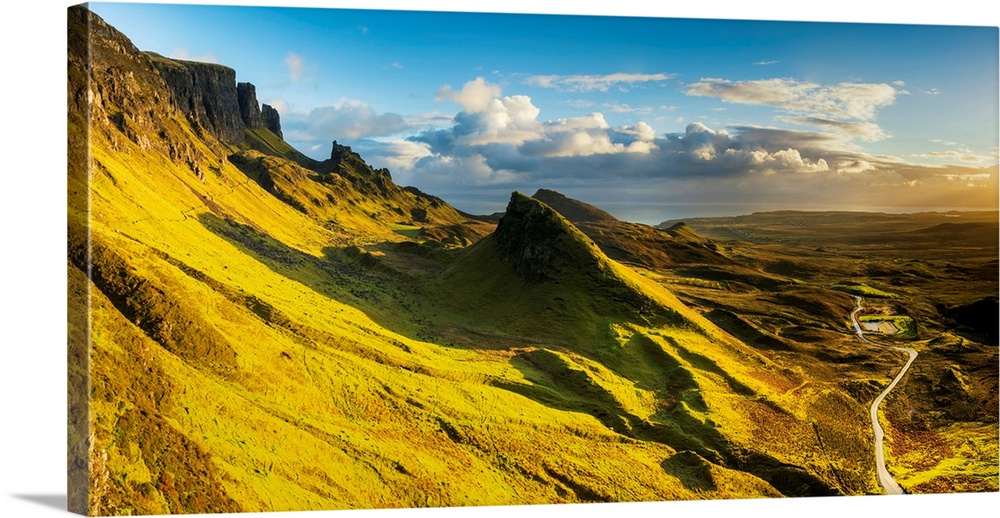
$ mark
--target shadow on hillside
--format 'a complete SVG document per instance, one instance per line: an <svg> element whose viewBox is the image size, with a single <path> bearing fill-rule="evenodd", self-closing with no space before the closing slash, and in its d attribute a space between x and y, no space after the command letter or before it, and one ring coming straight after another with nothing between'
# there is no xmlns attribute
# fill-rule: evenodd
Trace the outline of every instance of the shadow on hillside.
<svg viewBox="0 0 1000 518"><path fill-rule="evenodd" d="M302 284L324 297L351 305L364 313L383 328L418 341L427 340L421 333L436 308L417 307L420 303L410 287L387 271L378 271L378 260L356 249L329 247L323 250L324 256L319 258L285 245L259 229L205 213L197 217L206 228L283 277ZM754 452L735 452L713 425L702 423L676 405L660 418L648 420L627 412L610 394L582 380L574 379L571 372L556 366L542 369L551 379L547 385L494 382L495 387L513 392L555 409L591 414L611 430L632 438L665 444L679 451L689 451L710 462L751 473L769 482L779 491L788 496L829 495L840 493L801 468L784 464L765 454ZM249 297L248 308L270 324L288 325L288 320L279 310L254 297ZM510 363L525 374L529 364L539 369L538 359L523 358ZM662 386L644 386L668 399L672 385L665 382ZM690 481L692 490L704 487L706 482L695 477ZM680 467L671 463L663 465L666 471L681 473ZM637 384L648 385L650 380L640 381L616 372L620 376ZM301 335L303 326L289 326L289 331Z"/></svg>
<svg viewBox="0 0 1000 518"><path fill-rule="evenodd" d="M211 213L203 213L198 216L198 220L204 227L283 277L302 284L323 296L355 307L386 328L405 336L413 335L413 329L402 329L399 324L405 321L405 313L411 309L402 283L391 283L386 275L378 275L372 271L375 266L374 258L358 249L330 247L323 248L324 257L319 258L289 246L277 240L258 228L221 218Z"/></svg>

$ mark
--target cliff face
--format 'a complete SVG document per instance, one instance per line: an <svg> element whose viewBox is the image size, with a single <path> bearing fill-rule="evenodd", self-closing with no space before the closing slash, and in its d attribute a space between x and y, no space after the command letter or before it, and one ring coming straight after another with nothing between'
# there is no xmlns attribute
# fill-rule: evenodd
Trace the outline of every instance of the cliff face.
<svg viewBox="0 0 1000 518"><path fill-rule="evenodd" d="M237 144L243 142L245 125L242 119L235 79L235 70L221 65L169 59L152 53L147 53L169 87L175 104L191 121L194 125L206 130L215 137L227 143Z"/></svg>
<svg viewBox="0 0 1000 518"><path fill-rule="evenodd" d="M86 10L72 12L79 19L75 25L80 40L91 39L90 49L83 48L86 44L81 42L79 56L88 56L93 69L102 71L101 76L86 71L85 63L78 67L80 77L70 83L77 90L69 92L69 104L77 108L77 113L85 113L88 96L92 99L93 116L98 121L108 119L128 134L130 125L153 127L174 108L180 110L196 128L206 132L224 143L236 145L243 143L245 129L268 129L282 138L278 112L268 105L262 110L257 99L254 85L246 82L237 84L235 70L221 65L172 59L150 52L139 51L129 39L97 17L88 15ZM147 140L138 143L145 148L158 145L142 135L129 135L134 140ZM90 85L89 94L82 85ZM159 95L164 91L169 92L169 96ZM81 77L89 73L92 79Z"/></svg>
<svg viewBox="0 0 1000 518"><path fill-rule="evenodd" d="M247 129L261 129L265 128L265 124L262 115L256 96L255 88L253 84L247 82L237 83L237 95L241 119Z"/></svg>
<svg viewBox="0 0 1000 518"><path fill-rule="evenodd" d="M597 272L604 269L599 250L588 244L589 239L551 208L537 200L515 192L511 197L504 216L500 221L494 233L498 247L505 256L505 260L512 263L516 271L526 280L539 281L557 277L566 272Z"/></svg>
<svg viewBox="0 0 1000 518"><path fill-rule="evenodd" d="M279 113L274 108L264 103L261 108L261 113L265 127L280 138L284 138L281 130Z"/></svg>

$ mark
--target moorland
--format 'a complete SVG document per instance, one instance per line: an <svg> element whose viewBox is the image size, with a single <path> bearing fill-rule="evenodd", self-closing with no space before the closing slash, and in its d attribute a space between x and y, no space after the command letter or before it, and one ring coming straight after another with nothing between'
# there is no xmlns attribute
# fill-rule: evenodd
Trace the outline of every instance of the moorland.
<svg viewBox="0 0 1000 518"><path fill-rule="evenodd" d="M71 509L105 515L878 494L868 405L900 368L906 355L857 340L850 319L857 295L864 299L864 316L900 323L872 340L919 349L920 359L882 407L889 469L906 492L997 491L997 213L890 214L785 212L667 222L657 227L621 221L597 207L549 190L511 194L502 218L465 214L434 195L395 184L388 169L375 169L349 147L332 142L329 160L311 160L281 139L280 118L225 66L176 60L138 50L127 37L82 7L70 8L68 72L70 385L69 461Z"/></svg>

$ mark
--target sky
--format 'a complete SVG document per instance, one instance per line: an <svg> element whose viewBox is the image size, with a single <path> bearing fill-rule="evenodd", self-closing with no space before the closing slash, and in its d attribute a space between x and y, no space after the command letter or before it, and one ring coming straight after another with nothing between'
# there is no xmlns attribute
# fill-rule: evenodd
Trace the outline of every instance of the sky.
<svg viewBox="0 0 1000 518"><path fill-rule="evenodd" d="M91 3L91 9L131 38L137 47L175 58L220 63L237 70L237 80L255 84L259 100L279 110L285 140L314 159L328 158L333 139L350 146L374 166L389 168L395 181L443 197L461 210L480 214L502 210L512 190L530 193L546 187L599 206L623 219L654 224L670 218L737 214L773 209L905 211L996 208L998 147L998 31L996 27L703 19L625 16L557 15L111 3Z"/></svg>

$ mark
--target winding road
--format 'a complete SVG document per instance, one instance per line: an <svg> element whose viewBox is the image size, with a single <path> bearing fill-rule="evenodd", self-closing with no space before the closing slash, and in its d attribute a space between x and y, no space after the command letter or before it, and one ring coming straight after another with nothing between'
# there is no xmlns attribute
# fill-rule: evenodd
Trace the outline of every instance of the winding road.
<svg viewBox="0 0 1000 518"><path fill-rule="evenodd" d="M875 438L875 456L878 480L887 494L903 494L903 490L885 468L883 444L884 432L878 420L878 407L889 393L893 389L906 373L918 354L915 350L908 348L891 346L887 347L908 353L909 359L885 390L881 392L871 404L870 412ZM862 297L855 296L857 306L851 314L851 318L854 329L859 339L870 345L883 346L868 339L864 336L862 328L857 318L857 314L862 310Z"/></svg>

